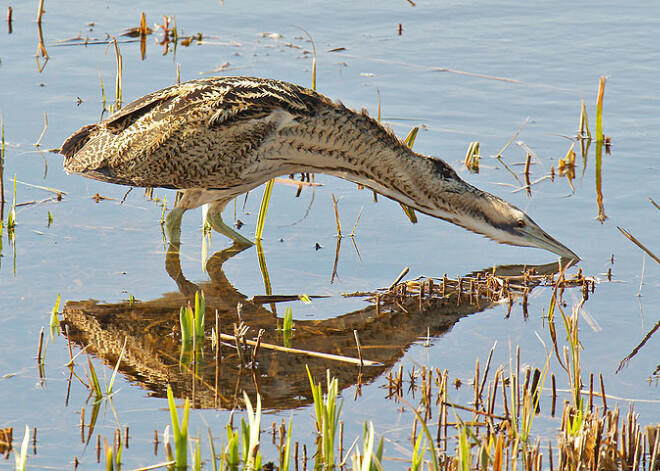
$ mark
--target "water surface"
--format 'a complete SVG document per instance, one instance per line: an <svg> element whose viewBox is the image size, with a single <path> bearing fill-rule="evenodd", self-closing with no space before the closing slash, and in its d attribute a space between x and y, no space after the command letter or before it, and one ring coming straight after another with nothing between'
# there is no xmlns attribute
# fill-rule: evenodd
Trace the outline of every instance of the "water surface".
<svg viewBox="0 0 660 471"><path fill-rule="evenodd" d="M47 4L41 30L50 59L40 73L34 57L38 39L34 5L14 4L13 33L0 33L0 100L6 140L4 191L11 205L14 174L19 181L66 191L62 200L18 207L15 240L11 244L4 229L0 276L0 298L3 308L0 323L0 427L39 427L37 452L29 464L69 469L75 455L87 470L95 467L94 449L81 443L79 426L83 406L89 420L88 392L80 382L68 382L68 342L61 336L47 346L45 378L40 379L35 359L39 329L47 323L58 292L64 301L115 304L133 298L145 304L174 294L181 288L166 271L166 251L160 227L162 207L133 190L120 205L127 189L64 174L60 156L35 151L46 113L49 121L40 149L54 148L81 126L98 120L102 113L100 71L108 101L114 100L115 53L104 45L63 45L61 41L80 36L102 41L138 24L143 10L150 24L162 22L162 15L175 16L180 36L202 33L203 41L164 52L161 31L147 38L146 59L141 59L139 42L120 43L123 60L123 93L125 103L176 81L178 64L182 80L194 79L228 63L219 74L265 76L311 86L312 46L296 24L313 35L317 52L317 91L376 116L380 94L382 118L403 138L413 126L422 126L414 149L446 159L468 181L525 209L539 224L581 256L580 270L599 282L584 308L597 323L592 326L581 320L582 371L603 374L608 395L634 400L643 424L657 423L659 340L652 336L634 358L617 373L619 364L657 323L659 267L619 233L617 226L626 228L653 250L660 251L660 213L647 199L659 200L655 138L660 127L657 32L660 24L658 7L652 1L623 6L617 2L533 5L522 2L442 2L341 3L247 2L66 2ZM501 264L540 264L554 261L553 255L537 250L503 246L441 221L422 216L413 226L396 204L342 180L316 174L320 187L304 189L297 199L295 187L276 184L262 244L273 293L330 295L311 304L291 303L296 321L326 321L368 307L363 299L340 297L344 293L387 287L406 265L410 276L457 276ZM404 343L392 367L422 365L449 370L451 376L469 383L477 357L483 361L497 340L493 364L506 364L519 344L526 364L543 367L546 351L535 333L551 345L544 319L552 290L539 287L532 292L526 320L518 303L508 319L506 306L493 306L460 319L426 346L423 340ZM597 221L595 145L584 162L578 153L574 192L564 177L534 185L530 198L497 160L492 159L528 119L518 138L537 154L531 180L544 176L567 153L578 125L582 97L586 101L593 133L598 77L607 76L603 132L612 138L611 153L603 156L602 170L605 222ZM152 436L170 421L161 392L145 389L133 374L120 375L113 403L121 426L130 426L131 448L124 454L125 468L152 464L163 459L153 455ZM400 412L386 397L384 376L373 375L356 401L354 385L343 391L347 438L358 434L364 420L374 420L377 432L409 449L411 412ZM204 254L200 211L191 211L184 216L180 268L192 284L210 283L201 261L231 244L216 234ZM237 297L264 295L266 290L254 247L223 262L221 271ZM268 413L265 423L295 416L295 439L311 444L311 408L303 402ZM354 242L344 238L334 278L336 232L331 193L338 197L342 224L349 232L363 206ZM245 235L253 236L261 193L258 189L236 205ZM230 414L224 410L206 409L193 412L191 431L210 425L218 437ZM471 175L461 164L470 141L481 141L481 172ZM525 151L514 142L503 154L504 161L521 177ZM53 196L49 192L17 184L17 202L42 201ZM95 431L110 439L117 424L110 408L101 413ZM545 411L536 431L548 439L559 425ZM467 387L456 391L454 401L469 404L471 391ZM560 387L567 387L567 377L555 361L552 365ZM156 196L173 204L174 192L156 189ZM96 371L109 377L112 369L95 358ZM395 446L386 446L387 456L403 456ZM568 308L582 296L568 292ZM76 371L83 375L86 361L81 357ZM94 202L95 193L111 199ZM233 218L231 204L224 217Z"/></svg>

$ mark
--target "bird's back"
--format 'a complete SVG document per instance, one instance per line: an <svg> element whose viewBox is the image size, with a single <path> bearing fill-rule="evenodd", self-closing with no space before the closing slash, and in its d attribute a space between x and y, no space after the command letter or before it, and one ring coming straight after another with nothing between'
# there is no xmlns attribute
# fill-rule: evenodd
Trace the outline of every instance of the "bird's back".
<svg viewBox="0 0 660 471"><path fill-rule="evenodd" d="M67 171L104 181L135 186L181 188L201 187L206 188L231 186L243 167L250 165L249 158L256 158L255 151L272 131L275 124L268 118L281 109L291 116L310 116L325 108L338 106L324 96L305 88L281 81L249 77L226 77L194 80L166 88L147 95L133 102L104 121L83 127L64 142L60 151L66 158L64 164Z"/></svg>

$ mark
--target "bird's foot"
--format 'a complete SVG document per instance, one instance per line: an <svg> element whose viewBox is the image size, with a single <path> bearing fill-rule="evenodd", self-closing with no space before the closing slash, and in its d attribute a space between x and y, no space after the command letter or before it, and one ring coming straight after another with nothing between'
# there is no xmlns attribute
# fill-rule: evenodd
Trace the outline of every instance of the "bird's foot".
<svg viewBox="0 0 660 471"><path fill-rule="evenodd" d="M222 218L222 212L218 208L214 208L211 204L206 216L206 220L215 231L231 239L238 245L248 247L254 245L254 243L239 233L234 229L225 223Z"/></svg>

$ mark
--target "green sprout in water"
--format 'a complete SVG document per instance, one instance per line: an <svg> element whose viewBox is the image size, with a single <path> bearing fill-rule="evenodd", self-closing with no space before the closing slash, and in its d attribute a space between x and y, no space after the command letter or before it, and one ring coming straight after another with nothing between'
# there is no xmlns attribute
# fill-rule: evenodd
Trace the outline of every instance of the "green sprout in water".
<svg viewBox="0 0 660 471"><path fill-rule="evenodd" d="M247 411L248 422L246 423L244 419L241 419L241 431L243 443L243 460L246 470L261 470L262 457L259 446L261 415L261 397L257 392L257 401L256 410L254 410L251 402L245 390L243 393Z"/></svg>
<svg viewBox="0 0 660 471"><path fill-rule="evenodd" d="M312 391L315 409L317 428L320 432L320 449L316 456L317 466L323 466L327 469L331 469L335 466L334 459L334 451L340 412L342 407L343 401L337 408L338 382L337 378L330 378L330 370L326 370L327 376L327 391L324 398L321 383L315 384L310 370L307 365L306 367Z"/></svg>
<svg viewBox="0 0 660 471"><path fill-rule="evenodd" d="M49 322L50 326L51 340L54 342L55 335L59 335L60 329L60 322L58 313L59 311L60 300L61 298L59 293L58 295L55 304L51 312L50 320Z"/></svg>
<svg viewBox="0 0 660 471"><path fill-rule="evenodd" d="M363 430L363 453L360 453L359 449L357 449L352 457L353 467L353 471L377 471L382 468L381 463L383 451L383 441L382 436L377 449L374 453L374 446L375 436L373 422L370 421L368 428L366 422L364 423Z"/></svg>
<svg viewBox="0 0 660 471"><path fill-rule="evenodd" d="M195 305L194 310L189 306L180 308L180 320L182 343L185 344L191 344L193 340L203 342L204 338L205 318L205 299L203 291L198 291L195 295Z"/></svg>
<svg viewBox="0 0 660 471"><path fill-rule="evenodd" d="M278 331L282 334L284 345L285 347L290 348L293 329L293 321L292 308L290 307L286 307L283 322L280 327L278 319Z"/></svg>
<svg viewBox="0 0 660 471"><path fill-rule="evenodd" d="M11 243L14 238L14 231L16 223L16 175L14 176L13 195L13 199L11 208L8 216L7 223L8 237Z"/></svg>
<svg viewBox="0 0 660 471"><path fill-rule="evenodd" d="M196 370L200 366L196 359L202 356L205 334L205 298L203 292L200 291L195 294L195 304L194 309L190 306L182 307L180 311L181 345L180 363L183 365L189 365L194 358Z"/></svg>
<svg viewBox="0 0 660 471"><path fill-rule="evenodd" d="M111 400L114 393L114 384L119 367L125 351L127 339L125 341L109 382L104 376L105 388L102 390L99 379L89 355L87 357L88 359L90 382L89 386L95 396L95 405L99 405L102 400L107 399Z"/></svg>
<svg viewBox="0 0 660 471"><path fill-rule="evenodd" d="M187 467L188 427L190 403L189 399L186 397L182 421L179 423L179 417L177 412L171 387L168 385L167 393L168 401L172 424L172 428L174 436L176 468L178 470L185 470Z"/></svg>

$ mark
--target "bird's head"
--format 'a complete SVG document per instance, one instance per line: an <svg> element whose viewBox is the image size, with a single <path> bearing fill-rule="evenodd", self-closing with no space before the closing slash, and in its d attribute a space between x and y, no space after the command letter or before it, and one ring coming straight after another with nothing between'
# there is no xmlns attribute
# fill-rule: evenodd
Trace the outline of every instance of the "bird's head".
<svg viewBox="0 0 660 471"><path fill-rule="evenodd" d="M524 212L503 199L477 189L468 185L468 190L462 193L461 197L456 199L463 202L459 211L455 212L447 219L456 224L503 244L541 248L549 251L567 259L579 260L578 256L568 248L547 233Z"/></svg>

